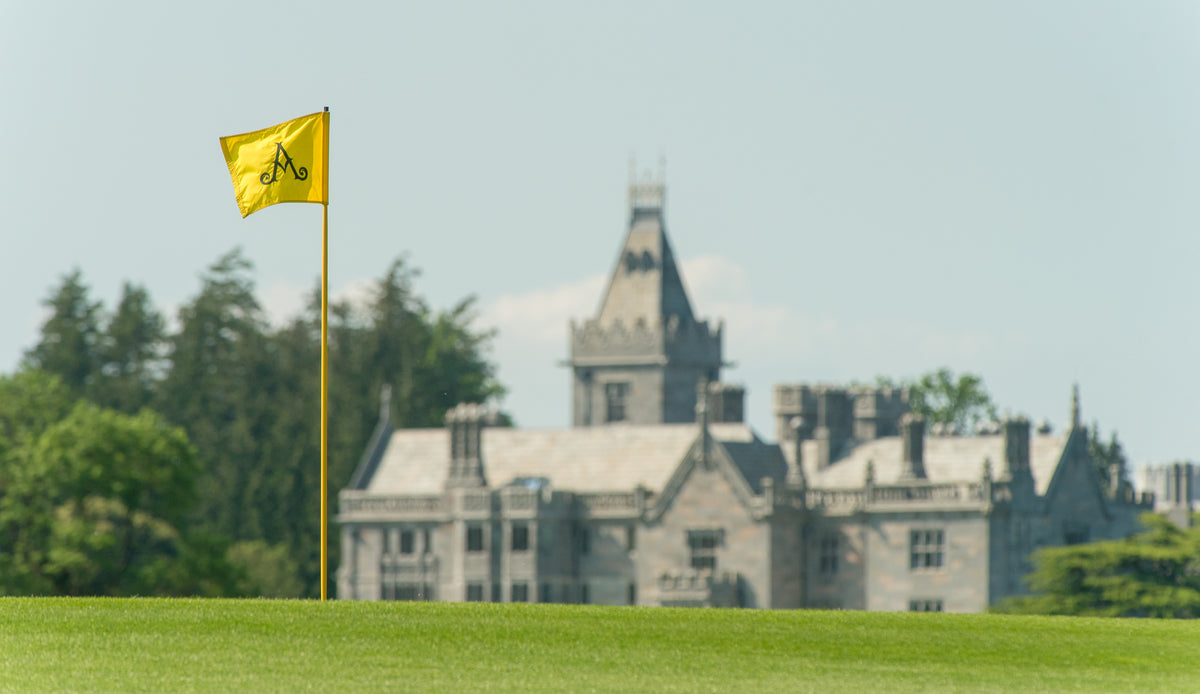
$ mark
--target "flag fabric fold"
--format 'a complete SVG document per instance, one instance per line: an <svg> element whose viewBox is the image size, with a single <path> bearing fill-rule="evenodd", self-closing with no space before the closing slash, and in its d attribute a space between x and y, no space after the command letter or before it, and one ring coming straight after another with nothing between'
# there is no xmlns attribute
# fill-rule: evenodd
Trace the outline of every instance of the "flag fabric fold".
<svg viewBox="0 0 1200 694"><path fill-rule="evenodd" d="M230 172L239 209L244 217L266 206L286 202L328 203L327 161L328 111L304 116L257 131L220 138L220 144Z"/></svg>

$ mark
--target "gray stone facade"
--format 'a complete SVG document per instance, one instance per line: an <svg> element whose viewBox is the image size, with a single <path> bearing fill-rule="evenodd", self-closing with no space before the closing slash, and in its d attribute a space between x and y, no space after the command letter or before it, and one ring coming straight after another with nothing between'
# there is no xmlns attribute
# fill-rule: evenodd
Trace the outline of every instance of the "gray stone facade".
<svg viewBox="0 0 1200 694"><path fill-rule="evenodd" d="M1022 590L1031 552L1038 547L1126 536L1135 530L1137 514L1150 508L1127 493L1105 496L1094 473L1075 401L1067 433L1034 432L1023 418L994 424L972 435L927 430L901 390L806 384L779 385L775 390L776 442L765 441L742 422L744 391L721 381L723 330L695 318L664 229L662 184L631 185L629 228L597 317L570 328L573 428L530 432L499 426L494 412L474 404L450 409L441 429L392 430L385 398L380 422L348 488L339 495L342 553L336 594L343 599L594 603L612 605L978 611Z"/></svg>

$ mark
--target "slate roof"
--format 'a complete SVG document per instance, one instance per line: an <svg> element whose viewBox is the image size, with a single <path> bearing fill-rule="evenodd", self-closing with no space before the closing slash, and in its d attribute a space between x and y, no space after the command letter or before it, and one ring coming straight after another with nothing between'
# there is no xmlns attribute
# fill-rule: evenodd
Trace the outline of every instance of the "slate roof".
<svg viewBox="0 0 1200 694"><path fill-rule="evenodd" d="M579 492L628 491L640 486L659 494L700 434L696 424L673 425L588 427L557 430L524 430L505 428L486 428L482 435L482 456L485 477L490 488L502 487L518 478L546 477L555 488ZM373 474L365 485L366 491L379 494L439 494L443 489L449 469L449 434L445 428L394 430ZM711 424L709 430L713 440L724 446L752 489L759 492L763 476L784 480L787 466L778 447L761 441L746 424Z"/></svg>
<svg viewBox="0 0 1200 694"><path fill-rule="evenodd" d="M816 470L816 450L811 446L805 446L803 461L808 485L817 488L861 488L865 478L867 460L873 461L876 483L889 484L899 482L903 465L900 437L886 437L861 443L823 470ZM993 477L999 477L1004 467L1004 439L1002 435L979 436L927 436L924 441L924 466L928 480L932 482L977 481L982 478L983 462L990 459ZM1068 435L1031 435L1030 440L1030 466L1037 494L1044 495L1066 448Z"/></svg>
<svg viewBox="0 0 1200 694"><path fill-rule="evenodd" d="M605 327L618 322L632 327L640 322L648 325L666 324L672 316L676 316L684 323L695 322L693 311L664 228L661 208L635 209L629 230L618 256L597 317L598 322Z"/></svg>

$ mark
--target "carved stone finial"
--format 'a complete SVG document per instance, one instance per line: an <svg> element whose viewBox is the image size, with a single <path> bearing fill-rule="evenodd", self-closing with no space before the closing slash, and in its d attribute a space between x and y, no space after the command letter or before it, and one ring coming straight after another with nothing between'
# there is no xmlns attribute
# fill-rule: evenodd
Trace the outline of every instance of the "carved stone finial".
<svg viewBox="0 0 1200 694"><path fill-rule="evenodd" d="M789 462L787 474L787 484L791 487L799 489L806 487L807 482L803 467L803 456L802 451L803 443L798 433L800 425L800 417L795 417L792 421L793 428L797 433L794 440L795 444L794 454L792 458Z"/></svg>
<svg viewBox="0 0 1200 694"><path fill-rule="evenodd" d="M644 209L655 209L662 210L665 205L665 158L660 161L660 168L657 180L649 170L645 171L643 177L639 180L636 169L636 160L631 156L630 165L629 202L631 210Z"/></svg>

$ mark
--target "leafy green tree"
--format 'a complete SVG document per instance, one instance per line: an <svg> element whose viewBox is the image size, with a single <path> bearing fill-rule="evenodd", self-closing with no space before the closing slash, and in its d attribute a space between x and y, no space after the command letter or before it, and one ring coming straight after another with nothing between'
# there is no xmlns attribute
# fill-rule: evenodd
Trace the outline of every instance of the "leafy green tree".
<svg viewBox="0 0 1200 694"><path fill-rule="evenodd" d="M44 560L43 536L37 530L48 527L48 521L34 522L36 515L16 494L27 472L31 452L40 434L71 411L73 399L69 391L59 378L41 371L26 369L11 376L0 377L0 558L0 594L49 593L50 585L40 569Z"/></svg>
<svg viewBox="0 0 1200 694"><path fill-rule="evenodd" d="M24 418L48 424L35 434L20 424L5 428L19 433L6 441L0 491L0 551L6 557L0 572L0 592L13 594L110 595L185 595L206 591L206 583L232 590L236 579L228 562L209 560L210 575L197 571L202 545L190 543L185 518L195 498L195 481L199 471L193 449L182 430L167 425L158 415L146 410L133 417L80 401L62 417L62 387L53 376L31 372L4 381L0 396L14 393L41 412Z"/></svg>
<svg viewBox="0 0 1200 694"><path fill-rule="evenodd" d="M10 467L6 462L5 452L31 443L45 429L65 416L70 411L74 401L69 390L58 377L39 370L26 368L10 376L0 376L0 493L8 487Z"/></svg>
<svg viewBox="0 0 1200 694"><path fill-rule="evenodd" d="M132 511L117 499L91 495L79 500L70 500L56 509L47 544L45 571L52 582L54 594L71 596L92 595L173 595L179 588L171 570L182 544L179 531L171 525L144 512Z"/></svg>
<svg viewBox="0 0 1200 694"><path fill-rule="evenodd" d="M928 424L938 423L952 426L959 432L972 432L978 423L997 419L997 410L980 376L969 373L958 375L948 368L942 368L935 371L926 373L914 380L897 382L885 377L877 378L877 384L884 387L903 388L909 390L910 406L912 411L923 416Z"/></svg>
<svg viewBox="0 0 1200 694"><path fill-rule="evenodd" d="M1200 524L1183 530L1163 516L1147 512L1140 519L1146 531L1125 540L1099 542L1041 549L1034 554L1035 570L1028 579L1035 595L1010 599L994 611L1011 613L1118 617L1200 618Z"/></svg>
<svg viewBox="0 0 1200 694"><path fill-rule="evenodd" d="M29 366L57 376L68 389L77 396L83 396L93 384L101 366L101 330L102 308L100 303L91 301L89 288L83 283L81 271L76 269L62 278L60 285L42 303L51 313L42 327L39 342L25 354Z"/></svg>

